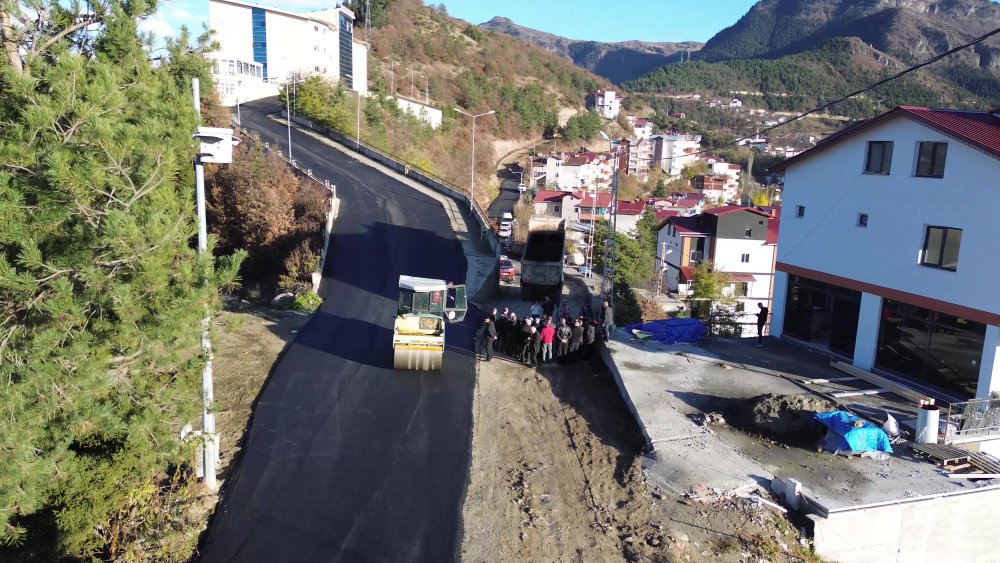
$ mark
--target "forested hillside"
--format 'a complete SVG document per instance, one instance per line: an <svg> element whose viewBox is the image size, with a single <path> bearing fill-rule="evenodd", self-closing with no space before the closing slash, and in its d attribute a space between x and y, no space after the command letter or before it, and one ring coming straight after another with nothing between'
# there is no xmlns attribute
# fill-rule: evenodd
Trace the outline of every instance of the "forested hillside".
<svg viewBox="0 0 1000 563"><path fill-rule="evenodd" d="M626 90L635 93L679 94L692 92L717 94L726 96L735 91L762 93L758 95L739 94L740 98L753 106L776 110L798 111L811 108L877 81L899 71L902 67L855 38L835 38L805 52L774 59L738 59L712 63L703 61L668 65L639 79L622 84ZM928 72L919 72L891 82L866 94L839 104L832 112L856 118L866 118L899 104L988 108L992 101L1000 100L1000 81L984 79L980 72L959 66L949 71L955 82L944 81Z"/></svg>

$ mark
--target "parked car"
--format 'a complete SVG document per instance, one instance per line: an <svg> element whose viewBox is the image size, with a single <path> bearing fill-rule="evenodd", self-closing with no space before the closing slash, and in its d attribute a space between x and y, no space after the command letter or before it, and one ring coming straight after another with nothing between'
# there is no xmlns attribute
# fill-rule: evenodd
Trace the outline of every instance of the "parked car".
<svg viewBox="0 0 1000 563"><path fill-rule="evenodd" d="M502 238L507 238L511 237L512 233L512 225L509 223L501 223L498 230L498 236Z"/></svg>
<svg viewBox="0 0 1000 563"><path fill-rule="evenodd" d="M516 276L516 270L513 262L505 255L501 255L500 259L499 276L500 282L505 282L514 283Z"/></svg>
<svg viewBox="0 0 1000 563"><path fill-rule="evenodd" d="M518 189L519 193L525 193L527 188L526 189L526 185L524 183L520 183L518 186Z"/></svg>
<svg viewBox="0 0 1000 563"><path fill-rule="evenodd" d="M501 223L507 222L512 224L516 222L515 218L513 217L512 213L508 212L506 212L502 214L501 219Z"/></svg>

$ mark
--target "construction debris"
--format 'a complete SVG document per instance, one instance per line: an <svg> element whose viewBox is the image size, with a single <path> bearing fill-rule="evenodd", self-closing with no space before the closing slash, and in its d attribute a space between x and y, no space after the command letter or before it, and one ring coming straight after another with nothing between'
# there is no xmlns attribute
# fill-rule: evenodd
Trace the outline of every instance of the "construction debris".
<svg viewBox="0 0 1000 563"><path fill-rule="evenodd" d="M693 417L694 422L703 427L714 426L722 426L726 424L725 418L721 414L712 412L714 413L696 413Z"/></svg>

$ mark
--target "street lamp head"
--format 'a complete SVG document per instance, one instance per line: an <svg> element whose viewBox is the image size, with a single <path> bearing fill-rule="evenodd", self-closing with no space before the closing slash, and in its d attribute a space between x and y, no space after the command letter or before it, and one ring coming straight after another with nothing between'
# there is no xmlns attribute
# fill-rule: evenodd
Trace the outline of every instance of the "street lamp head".
<svg viewBox="0 0 1000 563"><path fill-rule="evenodd" d="M491 110L483 114L480 115L486 115L495 114L496 112L496 110Z"/></svg>
<svg viewBox="0 0 1000 563"><path fill-rule="evenodd" d="M609 136L604 132L599 130L599 134L606 140L610 141L611 140Z"/></svg>

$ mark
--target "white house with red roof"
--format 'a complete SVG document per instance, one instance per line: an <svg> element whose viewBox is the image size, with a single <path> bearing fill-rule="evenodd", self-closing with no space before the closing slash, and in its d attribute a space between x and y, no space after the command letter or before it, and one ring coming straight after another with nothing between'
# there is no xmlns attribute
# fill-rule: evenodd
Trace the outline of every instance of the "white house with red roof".
<svg viewBox="0 0 1000 563"><path fill-rule="evenodd" d="M587 105L588 109L595 109L599 115L607 119L615 119L620 111L622 96L614 90L597 90L587 96Z"/></svg>
<svg viewBox="0 0 1000 563"><path fill-rule="evenodd" d="M648 119L630 115L631 116L627 116L626 120L633 129L633 133L636 137L641 138L649 137L653 135L653 123Z"/></svg>
<svg viewBox="0 0 1000 563"><path fill-rule="evenodd" d="M538 190L535 195L533 200L534 208L534 216L555 217L566 219L577 220L579 213L578 206L580 202L580 196L573 192L546 190Z"/></svg>
<svg viewBox="0 0 1000 563"><path fill-rule="evenodd" d="M664 286L671 291L687 297L695 267L701 261L712 260L717 271L725 272L731 280L727 291L737 299L737 310L744 313L737 322L745 323L744 334L749 335L753 330L758 303L769 306L773 289L774 263L780 214L769 209L731 205L707 210L698 215L669 217L659 225L657 240L657 262L661 260L664 249L667 250L664 273Z"/></svg>
<svg viewBox="0 0 1000 563"><path fill-rule="evenodd" d="M841 356L858 368L879 372L946 399L984 398L1000 390L1000 219L1000 113L932 109L902 106L825 138L814 147L773 167L785 173L783 198L786 211L780 235L771 332ZM1000 450L1000 439L989 448Z"/></svg>
<svg viewBox="0 0 1000 563"><path fill-rule="evenodd" d="M662 171L670 176L679 176L685 167L698 161L698 153L701 149L701 136L681 133L673 133L665 135L657 135L657 146L655 158Z"/></svg>
<svg viewBox="0 0 1000 563"><path fill-rule="evenodd" d="M609 219L612 203L612 194L608 193L601 193L585 192L577 195L581 198L578 204L578 221L588 221L596 219Z"/></svg>
<svg viewBox="0 0 1000 563"><path fill-rule="evenodd" d="M618 201L616 209L616 226L617 232L623 233L629 236L634 236L637 231L637 224L646 211L646 202L642 200L634 201Z"/></svg>

